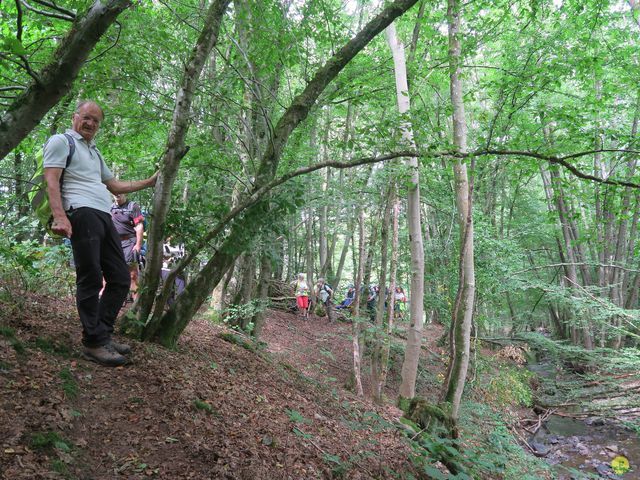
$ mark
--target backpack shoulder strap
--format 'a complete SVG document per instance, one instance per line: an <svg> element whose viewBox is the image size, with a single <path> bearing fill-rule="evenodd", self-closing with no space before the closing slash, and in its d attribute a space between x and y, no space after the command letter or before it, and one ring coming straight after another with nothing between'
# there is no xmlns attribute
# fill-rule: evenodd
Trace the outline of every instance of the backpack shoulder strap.
<svg viewBox="0 0 640 480"><path fill-rule="evenodd" d="M64 133L64 135L67 140L69 147L69 153L67 157L65 168L62 172L60 176L60 180L59 182L61 191L63 183L65 171L69 166L71 162L73 156L75 152L76 147L74 138L70 134Z"/></svg>
<svg viewBox="0 0 640 480"><path fill-rule="evenodd" d="M66 164L65 168L68 168L70 164L72 158L75 152L76 144L75 146L75 142L74 138L69 134L65 133L64 134L68 142L69 148L69 153L67 157Z"/></svg>

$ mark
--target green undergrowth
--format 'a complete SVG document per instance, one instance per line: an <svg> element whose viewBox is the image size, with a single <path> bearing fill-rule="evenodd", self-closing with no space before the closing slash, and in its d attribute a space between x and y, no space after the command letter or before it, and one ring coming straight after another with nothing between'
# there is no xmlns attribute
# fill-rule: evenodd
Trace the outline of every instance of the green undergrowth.
<svg viewBox="0 0 640 480"><path fill-rule="evenodd" d="M640 362L640 350L633 348L623 348L619 350L604 348L589 350L537 334L521 335L531 346L536 355L538 366L544 368L547 374L536 377L538 384L535 402L546 408L552 408L557 405L572 404L576 410L591 415L618 421L635 430L640 431L640 422L636 419L628 419L620 418L620 411L639 407L637 392L632 383L637 377L637 366ZM592 399L602 399L595 404ZM628 394L622 394L628 389Z"/></svg>
<svg viewBox="0 0 640 480"><path fill-rule="evenodd" d="M258 348L256 344L246 339L241 337L240 335L228 332L222 332L218 334L218 337L227 342L232 344L237 345L251 352L256 352Z"/></svg>
<svg viewBox="0 0 640 480"><path fill-rule="evenodd" d="M476 380L473 385L475 397L481 398L483 402L499 407L517 406L524 407L532 407L534 402L534 393L532 387L532 380L534 375L523 366L514 364L508 361L498 360L496 358L479 356L476 362Z"/></svg>
<svg viewBox="0 0 640 480"><path fill-rule="evenodd" d="M73 355L73 351L71 347L65 344L50 337L37 337L34 343L36 348L48 353L60 356L63 358L71 358Z"/></svg>
<svg viewBox="0 0 640 480"><path fill-rule="evenodd" d="M69 263L71 256L71 249L61 244L43 245L36 241L11 241L8 236L0 239L0 299L20 309L24 308L27 297L23 294L31 292L59 296L72 293L74 289L74 275Z"/></svg>
<svg viewBox="0 0 640 480"><path fill-rule="evenodd" d="M26 353L26 348L24 344L16 337L14 329L6 326L0 326L0 337L4 337L15 351L17 354L22 355Z"/></svg>
<svg viewBox="0 0 640 480"><path fill-rule="evenodd" d="M31 434L29 441L29 446L35 450L58 450L67 453L71 451L73 447L72 443L57 432L53 431L46 431L44 432L36 432Z"/></svg>
<svg viewBox="0 0 640 480"><path fill-rule="evenodd" d="M526 453L511 433L501 411L481 403L468 402L463 404L459 421L460 439L452 439L445 427L437 422L432 423L427 429L405 418L401 419L402 429L414 452L413 463L428 478L447 480L451 479L470 480L482 479L493 480L539 480L551 477L549 467L542 461ZM436 461L448 467L448 473L443 467L437 468Z"/></svg>
<svg viewBox="0 0 640 480"><path fill-rule="evenodd" d="M78 394L79 388L78 384L73 374L68 367L64 367L58 375L62 382L62 389L65 394L66 398L71 399L76 398Z"/></svg>

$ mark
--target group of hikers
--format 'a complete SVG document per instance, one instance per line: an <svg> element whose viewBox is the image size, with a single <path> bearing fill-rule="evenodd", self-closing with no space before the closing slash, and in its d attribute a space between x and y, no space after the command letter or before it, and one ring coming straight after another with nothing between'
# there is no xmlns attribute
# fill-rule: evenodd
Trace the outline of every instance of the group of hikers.
<svg viewBox="0 0 640 480"><path fill-rule="evenodd" d="M76 272L76 305L82 329L83 357L106 366L118 366L126 363L132 347L116 340L113 335L117 316L131 290L132 300L137 297L139 269L144 262L144 216L136 203L128 200L127 194L155 186L159 172L143 180L125 181L116 178L107 165L94 140L104 118L104 111L95 101L85 100L78 103L71 119L71 128L48 139L43 148L43 167L47 193L52 216L50 230L55 234L69 239L73 253L73 262ZM303 273L294 281L297 309L308 319L310 289ZM333 290L321 277L315 284L315 294L327 311L329 318L333 319ZM164 274L168 273L168 258L184 255L184 247L173 247L167 242L164 247ZM374 317L380 288L374 285L369 287L368 306L370 314ZM402 306L406 300L402 287L397 287L395 294L396 310L401 316ZM345 299L336 309L349 308L355 296L355 288L351 285ZM184 288L184 279L178 279L175 286L178 293Z"/></svg>
<svg viewBox="0 0 640 480"><path fill-rule="evenodd" d="M356 293L356 289L354 285L349 285L344 300L339 304L335 306L333 302L334 292L324 278L319 278L316 283L314 291L316 297L323 306L330 322L334 320L334 310L350 309L355 299ZM308 320L311 307L310 296L311 290L308 284L304 273L300 273L292 283L296 300L296 309L299 314L304 320ZM402 319L406 308L407 298L402 286L396 286L393 293L394 303L394 317L398 319ZM380 292L380 289L378 285L373 284L368 287L367 303L367 311L372 322L375 320ZM391 296L389 289L385 287L385 309ZM360 286L361 295L364 295L364 286Z"/></svg>

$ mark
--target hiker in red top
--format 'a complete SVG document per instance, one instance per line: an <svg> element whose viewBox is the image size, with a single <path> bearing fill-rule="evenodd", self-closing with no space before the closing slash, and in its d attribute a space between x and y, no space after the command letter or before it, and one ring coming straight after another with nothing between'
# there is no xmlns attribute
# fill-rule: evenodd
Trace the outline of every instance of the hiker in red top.
<svg viewBox="0 0 640 480"><path fill-rule="evenodd" d="M119 194L114 196L115 201L111 208L111 214L113 223L118 233L126 262L129 268L131 282L130 289L134 302L137 298L138 278L141 250L143 241L144 227L144 217L138 204L128 200L126 194Z"/></svg>

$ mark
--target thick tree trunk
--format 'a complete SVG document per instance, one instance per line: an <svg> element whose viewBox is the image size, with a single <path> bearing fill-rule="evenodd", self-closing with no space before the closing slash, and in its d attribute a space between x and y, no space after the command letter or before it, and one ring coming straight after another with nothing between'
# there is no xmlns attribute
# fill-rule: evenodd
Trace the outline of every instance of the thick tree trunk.
<svg viewBox="0 0 640 480"><path fill-rule="evenodd" d="M420 210L419 165L416 158L407 160L407 166L410 173L407 213L409 235L410 239L411 265L410 318L410 325L407 335L407 341L402 369L402 381L399 391L400 396L406 398L413 398L415 394L415 386L421 349L424 320L424 308L423 304L424 288L424 256ZM387 28L387 40L393 56L396 87L396 95L399 112L404 115L410 111L410 100L408 94L408 85L405 60L404 47L398 40L394 24ZM415 148L411 126L407 123L402 123L401 128L404 142Z"/></svg>
<svg viewBox="0 0 640 480"><path fill-rule="evenodd" d="M38 81L34 80L22 94L18 96L0 118L0 158L1 160L27 136L53 106L71 90L73 83L91 52L102 36L122 12L132 4L131 0L113 0L106 2L96 0L85 13L77 17L70 30L54 54L53 60L41 71L37 73Z"/></svg>
<svg viewBox="0 0 640 480"><path fill-rule="evenodd" d="M223 311L228 307L229 303L227 300L228 290L229 285L233 277L235 266L235 262L230 265L230 266L226 275L223 282L220 295L220 310Z"/></svg>
<svg viewBox="0 0 640 480"><path fill-rule="evenodd" d="M269 297L269 284L271 279L272 269L272 261L264 248L260 258L260 275L258 289L258 298L263 305L265 305ZM257 342L260 338L264 325L266 309L262 309L254 316L253 320L254 324L253 335Z"/></svg>

